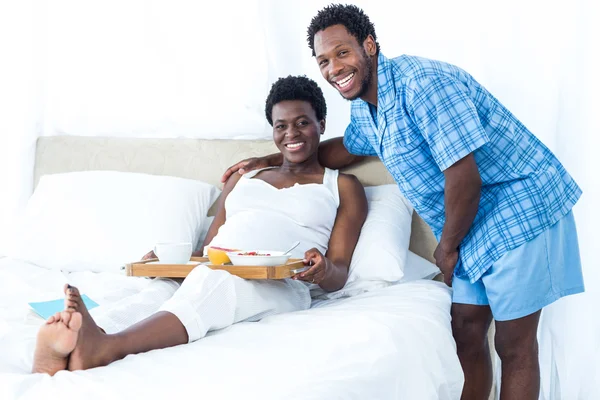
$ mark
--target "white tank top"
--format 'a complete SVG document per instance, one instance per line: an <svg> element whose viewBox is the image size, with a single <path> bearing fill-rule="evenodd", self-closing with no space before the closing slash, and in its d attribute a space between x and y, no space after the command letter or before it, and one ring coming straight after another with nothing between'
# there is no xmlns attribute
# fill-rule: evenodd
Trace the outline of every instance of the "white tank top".
<svg viewBox="0 0 600 400"><path fill-rule="evenodd" d="M336 217L339 204L338 171L325 168L322 184L296 184L289 188L279 189L264 181L254 177L260 170L253 171L242 176L225 201L226 223L222 225L210 244L214 246L247 250L262 250L285 251L297 240L301 244L292 251L292 258L303 258L305 251L313 247L325 254L328 248L329 240Z"/></svg>

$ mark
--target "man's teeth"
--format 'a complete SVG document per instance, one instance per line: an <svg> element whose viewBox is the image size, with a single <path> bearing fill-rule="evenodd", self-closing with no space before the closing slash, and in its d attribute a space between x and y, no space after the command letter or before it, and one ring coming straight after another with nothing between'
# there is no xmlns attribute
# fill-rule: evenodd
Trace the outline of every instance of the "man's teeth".
<svg viewBox="0 0 600 400"><path fill-rule="evenodd" d="M301 147L304 143L300 142L301 143L297 143L287 144L286 147L292 149L293 149Z"/></svg>
<svg viewBox="0 0 600 400"><path fill-rule="evenodd" d="M355 73L352 73L345 78L341 80L336 82L340 87L346 87L349 83L352 78L353 78L354 74Z"/></svg>

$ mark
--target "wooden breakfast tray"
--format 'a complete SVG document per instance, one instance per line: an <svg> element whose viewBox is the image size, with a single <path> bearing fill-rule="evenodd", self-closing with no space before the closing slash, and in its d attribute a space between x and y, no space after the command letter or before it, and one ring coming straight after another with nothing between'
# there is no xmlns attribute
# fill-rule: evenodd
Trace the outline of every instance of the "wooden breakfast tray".
<svg viewBox="0 0 600 400"><path fill-rule="evenodd" d="M217 270L224 270L245 279L284 279L292 276L304 269L305 265L301 259L289 259L287 264L276 266L245 266L223 265L211 265L207 257L192 257L190 261L199 263L197 264L148 264L159 260L157 259L152 259L131 263L126 265L126 272L127 276L159 277L180 278L184 278L198 265L203 264L212 269Z"/></svg>

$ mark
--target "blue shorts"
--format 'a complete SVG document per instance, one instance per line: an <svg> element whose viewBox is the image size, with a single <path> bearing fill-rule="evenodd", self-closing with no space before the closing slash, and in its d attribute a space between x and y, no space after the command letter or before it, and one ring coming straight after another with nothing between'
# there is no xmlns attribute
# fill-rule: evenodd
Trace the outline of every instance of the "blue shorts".
<svg viewBox="0 0 600 400"><path fill-rule="evenodd" d="M453 276L453 302L461 304L489 305L495 320L502 321L517 319L532 314L564 296L584 292L584 287L574 214L570 212L550 228L525 244L505 254L490 267L479 280L472 284L466 279Z"/></svg>

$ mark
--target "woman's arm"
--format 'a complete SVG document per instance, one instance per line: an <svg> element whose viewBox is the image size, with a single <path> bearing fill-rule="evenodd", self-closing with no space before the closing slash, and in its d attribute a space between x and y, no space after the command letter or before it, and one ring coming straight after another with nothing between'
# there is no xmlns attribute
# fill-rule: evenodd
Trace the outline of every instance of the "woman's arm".
<svg viewBox="0 0 600 400"><path fill-rule="evenodd" d="M325 290L331 292L341 289L347 281L351 259L367 214L368 208L366 197L362 184L352 175L339 174L338 182L340 203L330 239L327 253L324 257L318 250L312 249L306 252L305 259L314 264L310 269L299 276L301 280L317 283Z"/></svg>
<svg viewBox="0 0 600 400"><path fill-rule="evenodd" d="M214 219L210 226L202 246L201 249L193 253L193 256L203 256L204 247L208 245L217 234L220 227L225 223L226 219L225 201L230 192L231 192L241 177L241 174L233 174L226 182L217 203L217 210Z"/></svg>

